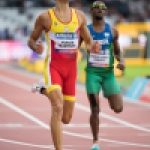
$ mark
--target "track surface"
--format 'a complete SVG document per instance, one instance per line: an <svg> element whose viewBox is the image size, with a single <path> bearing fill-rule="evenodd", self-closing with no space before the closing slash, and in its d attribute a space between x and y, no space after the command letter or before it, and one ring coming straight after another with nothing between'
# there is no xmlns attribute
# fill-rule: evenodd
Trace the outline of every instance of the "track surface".
<svg viewBox="0 0 150 150"><path fill-rule="evenodd" d="M49 102L46 97L39 94L34 94L30 92L30 88L32 84L37 82L41 77L38 75L33 74L13 68L8 65L1 65L0 68L0 150L31 150L54 149L53 146L49 126L49 124L51 110ZM116 114L109 108L107 100L102 97L101 104L101 110L102 112L100 116L101 122L100 132L101 148L103 150L146 150L150 149L150 107L146 107L141 105L134 104L124 101L124 111L120 114ZM85 88L77 85L77 93L76 106L74 111L74 115L70 125L64 125L63 128L64 131L63 136L63 144L64 150L90 150L92 143L92 139L89 124L89 106L84 89Z"/></svg>

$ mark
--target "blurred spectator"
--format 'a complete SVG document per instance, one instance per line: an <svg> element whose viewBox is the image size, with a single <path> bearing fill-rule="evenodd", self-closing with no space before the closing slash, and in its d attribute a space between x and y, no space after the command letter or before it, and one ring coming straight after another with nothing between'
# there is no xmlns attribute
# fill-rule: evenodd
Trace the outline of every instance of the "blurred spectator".
<svg viewBox="0 0 150 150"><path fill-rule="evenodd" d="M38 6L41 7L49 7L53 6L54 2L55 4L54 0L38 0Z"/></svg>
<svg viewBox="0 0 150 150"><path fill-rule="evenodd" d="M6 6L6 1L4 0L0 0L0 7L2 7Z"/></svg>
<svg viewBox="0 0 150 150"><path fill-rule="evenodd" d="M29 8L34 6L34 4L33 0L26 0L23 5L25 8Z"/></svg>
<svg viewBox="0 0 150 150"><path fill-rule="evenodd" d="M18 26L15 30L14 35L14 39L16 40L20 40L25 36L23 30L23 28L19 27Z"/></svg>
<svg viewBox="0 0 150 150"><path fill-rule="evenodd" d="M40 11L38 11L39 8L47 9L54 6L55 2L55 0L0 0L0 5L2 8L6 6L7 7L18 7L19 12L17 15L15 12L13 17L13 13L9 12L4 14L2 10L0 16L0 21L3 22L10 19L10 25L12 19L15 24L16 22L16 28L15 25L11 28L12 24L10 27L10 32L8 28L6 29L5 23L1 24L0 32L0 39L12 39L10 38L20 39L21 37L25 37L29 36L30 30L33 26L32 22L33 23L36 17ZM150 0L102 0L106 5L108 8L106 17L111 20L111 23L130 22L142 22L149 21L150 19L150 7L149 2ZM70 0L70 5L79 9L85 12L87 16L87 18L89 18L89 14L90 6L95 0ZM31 11L32 7L39 7L33 11ZM13 38L11 33L16 33L13 36ZM2 28L1 26L5 26ZM19 24L19 29L18 27ZM44 37L43 35L42 38Z"/></svg>
<svg viewBox="0 0 150 150"><path fill-rule="evenodd" d="M12 40L13 38L10 32L9 28L3 28L5 29L1 31L0 34L0 39L3 40Z"/></svg>

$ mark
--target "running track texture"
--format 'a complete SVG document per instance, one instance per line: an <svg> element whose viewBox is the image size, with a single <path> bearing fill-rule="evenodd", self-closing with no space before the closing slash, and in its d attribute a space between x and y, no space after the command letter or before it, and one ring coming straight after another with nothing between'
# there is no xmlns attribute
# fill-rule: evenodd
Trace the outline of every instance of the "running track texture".
<svg viewBox="0 0 150 150"><path fill-rule="evenodd" d="M8 65L0 65L0 150L42 150L47 149L52 150L54 149L51 138L51 134L49 126L50 117L51 111L50 104L46 97L39 94L34 94L30 92L31 85L41 79L41 76L37 75L13 68ZM100 132L101 150L146 150L150 149L150 107L145 106L124 101L124 111L120 114L116 114L109 108L107 100L101 97L101 110L100 117L101 123L100 128ZM85 88L77 85L76 95L76 103L73 117L71 123L68 125L63 125L63 150L90 150L92 143L92 138L90 130L89 121L89 106L84 89Z"/></svg>

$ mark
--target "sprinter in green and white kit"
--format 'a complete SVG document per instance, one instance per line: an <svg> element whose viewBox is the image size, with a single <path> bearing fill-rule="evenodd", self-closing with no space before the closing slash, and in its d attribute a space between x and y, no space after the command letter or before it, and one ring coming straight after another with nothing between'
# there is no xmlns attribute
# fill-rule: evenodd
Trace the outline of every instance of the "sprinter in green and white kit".
<svg viewBox="0 0 150 150"><path fill-rule="evenodd" d="M102 2L101 1L98 1L94 2L91 8L92 24L88 25L89 30L93 39L94 40L99 41L102 47L102 51L98 54L90 53L89 51L87 59L87 65L85 69L86 73L86 88L87 94L90 104L91 111L90 120L91 129L93 136L93 145L91 149L92 150L100 150L99 137L98 139L99 129L99 110L100 112L99 103L99 94L101 90L103 91L103 95L108 99L111 109L115 111L113 112L120 113L123 109L123 102L120 88L118 84L114 75L114 56L119 62L120 63L116 66L121 70L125 70L123 69L125 68L123 59L118 41L118 35L119 37L118 31L107 23L105 22L103 17L105 14L107 9L106 5Z"/></svg>

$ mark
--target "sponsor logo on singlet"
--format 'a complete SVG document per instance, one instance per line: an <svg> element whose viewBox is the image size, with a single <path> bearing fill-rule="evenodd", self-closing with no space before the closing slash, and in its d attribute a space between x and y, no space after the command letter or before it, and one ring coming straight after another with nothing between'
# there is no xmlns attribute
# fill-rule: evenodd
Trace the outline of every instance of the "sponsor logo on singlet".
<svg viewBox="0 0 150 150"><path fill-rule="evenodd" d="M110 44L108 39L104 39L102 40L97 40L99 41L101 45L105 45Z"/></svg>
<svg viewBox="0 0 150 150"><path fill-rule="evenodd" d="M76 40L78 38L78 34L76 33L56 33L55 36L56 40Z"/></svg>
<svg viewBox="0 0 150 150"><path fill-rule="evenodd" d="M56 33L55 36L55 42L56 40L55 47L55 51L63 53L69 53L74 52L74 50L78 48L78 34L76 33Z"/></svg>

